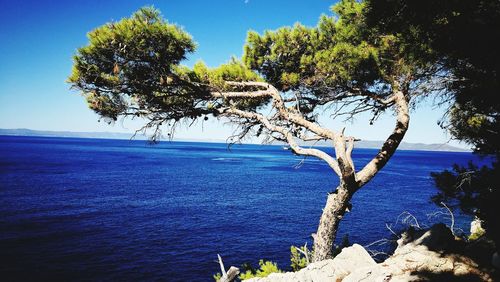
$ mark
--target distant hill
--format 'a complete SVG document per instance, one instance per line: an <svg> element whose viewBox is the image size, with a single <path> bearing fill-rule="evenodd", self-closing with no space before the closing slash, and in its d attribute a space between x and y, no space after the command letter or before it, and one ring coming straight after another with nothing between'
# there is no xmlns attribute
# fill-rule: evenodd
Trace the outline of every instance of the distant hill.
<svg viewBox="0 0 500 282"><path fill-rule="evenodd" d="M462 152L466 152L471 151L466 149L460 148L446 144L435 144L413 143L403 142L399 145L398 150L412 150L435 151L447 151ZM356 147L361 148L367 148L380 149L384 141L363 140L356 142ZM325 142L318 142L315 146L329 146L329 144Z"/></svg>
<svg viewBox="0 0 500 282"><path fill-rule="evenodd" d="M23 136L61 137L86 138L122 139L131 139L134 133L93 132L81 132L59 131L48 131L25 129L0 129L0 135ZM460 148L445 144L434 144L412 143L402 142L398 149L401 150L412 150L435 151L443 151L466 152L470 150ZM361 148L370 148L379 149L382 145L384 141L371 141L368 140L364 141L360 141L356 143L356 147ZM225 142L224 140L212 139L175 139L181 141L206 142ZM328 142L319 142L314 145L320 147L329 146ZM144 140L147 138L139 134L134 138L140 140Z"/></svg>
<svg viewBox="0 0 500 282"><path fill-rule="evenodd" d="M102 132L81 132L59 131L48 131L25 129L0 129L0 135L30 136L55 137L63 137L86 138L92 138L115 139L130 139L133 135L133 133L124 133ZM135 139L146 139L144 136L138 134Z"/></svg>

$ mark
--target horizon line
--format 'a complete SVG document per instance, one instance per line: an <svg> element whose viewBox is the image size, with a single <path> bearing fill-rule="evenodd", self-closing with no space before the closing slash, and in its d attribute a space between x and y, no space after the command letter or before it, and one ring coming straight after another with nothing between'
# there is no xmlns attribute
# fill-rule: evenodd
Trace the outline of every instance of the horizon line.
<svg viewBox="0 0 500 282"><path fill-rule="evenodd" d="M148 140L148 136L143 134L137 134L125 132L93 131L78 131L56 130L41 130L25 128L0 128L0 135L9 136L24 136L76 138L101 139L118 140ZM425 143L417 142L417 143L402 141L398 149L399 150L427 151L454 152L472 152L472 149L468 148L462 148L447 144L448 143ZM192 138L161 138L160 142L162 141L177 142L197 142L218 143L229 144L228 139ZM375 149L381 149L378 145L382 145L385 140L360 140L361 143L383 143L381 144L371 144L371 146L364 144L365 147L358 147L356 148ZM276 145L274 146L286 145L286 143L280 144L269 144L258 142L240 142L235 144L268 145ZM318 147L329 147L321 143L314 145ZM403 148L409 146L416 146L416 148ZM76 135L80 134L83 136L71 136L72 134ZM310 145L312 144L306 143L304 145ZM430 146L432 148L422 148ZM71 134L69 136L64 134Z"/></svg>

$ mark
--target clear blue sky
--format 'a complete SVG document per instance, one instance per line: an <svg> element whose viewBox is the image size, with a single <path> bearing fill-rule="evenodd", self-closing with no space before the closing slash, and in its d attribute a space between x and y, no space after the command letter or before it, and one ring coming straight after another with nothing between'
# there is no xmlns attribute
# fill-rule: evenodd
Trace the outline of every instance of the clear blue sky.
<svg viewBox="0 0 500 282"><path fill-rule="evenodd" d="M216 66L227 61L233 55L240 57L247 31L251 29L260 32L299 22L311 26L315 25L321 13L330 13L329 8L334 2L325 0L292 1L278 0L272 1L256 0L166 1L150 2L130 0L123 1L17 1L0 0L0 128L24 128L46 130L131 132L140 125L133 122L117 123L113 126L97 122L98 117L86 107L85 101L64 82L71 71L71 58L77 48L87 43L86 32L107 22L129 16L141 6L153 5L160 10L165 18L184 27L194 38L198 45L197 52L184 63L190 65L202 58L209 66ZM442 109L436 109L427 103L414 111L409 132L405 138L406 142L445 143L449 137L435 124L442 114ZM347 124L347 132L366 140L384 140L393 127L393 117L388 115L371 127L365 118L361 117L353 124ZM178 132L177 138L199 138L222 139L231 134L231 127L220 122L211 121L204 124L203 130L201 124ZM337 128L344 125L338 122L326 121L325 125Z"/></svg>

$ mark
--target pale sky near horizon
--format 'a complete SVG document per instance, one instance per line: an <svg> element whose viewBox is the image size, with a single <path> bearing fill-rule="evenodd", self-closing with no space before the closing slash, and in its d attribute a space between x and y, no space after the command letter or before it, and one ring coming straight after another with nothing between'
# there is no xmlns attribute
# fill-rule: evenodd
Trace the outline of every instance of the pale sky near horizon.
<svg viewBox="0 0 500 282"><path fill-rule="evenodd" d="M203 59L209 66L216 66L227 61L232 56L241 57L247 30L251 29L260 32L299 22L313 27L322 13L331 14L329 8L335 1L317 0L301 1L227 0L199 1L70 1L14 1L0 0L0 128L26 128L39 130L132 132L141 125L136 122L118 122L113 126L98 121L98 116L88 109L85 102L65 81L70 72L72 63L71 59L76 49L87 43L86 33L107 22L129 16L141 6L152 5L159 9L168 21L181 25L191 34L198 45L198 50L183 63L191 67L197 60ZM436 124L444 110L433 106L430 98L413 111L409 130L403 141L415 143L446 143L450 137ZM346 126L348 134L367 140L384 140L394 127L394 117L388 113L370 127L366 116L361 116L353 123L331 122L326 114L322 120L324 125L336 129ZM233 130L222 121L211 119L207 122L178 130L176 137L181 138L225 139ZM465 146L452 141L451 145Z"/></svg>

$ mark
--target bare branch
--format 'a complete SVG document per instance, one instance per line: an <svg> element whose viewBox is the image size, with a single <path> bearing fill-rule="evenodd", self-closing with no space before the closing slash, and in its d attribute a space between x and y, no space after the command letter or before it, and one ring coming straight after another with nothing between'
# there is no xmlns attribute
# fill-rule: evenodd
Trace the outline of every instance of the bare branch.
<svg viewBox="0 0 500 282"><path fill-rule="evenodd" d="M211 95L215 98L250 98L269 97L270 95L270 91L266 91L261 90L257 91L239 92L212 92Z"/></svg>
<svg viewBox="0 0 500 282"><path fill-rule="evenodd" d="M397 234L397 233L392 230L391 226L388 226L390 225L386 223L386 228L394 235L399 238L401 237Z"/></svg>
<svg viewBox="0 0 500 282"><path fill-rule="evenodd" d="M378 153L362 170L357 173L356 178L360 187L367 183L380 169L382 169L395 152L399 144L402 140L409 126L409 111L407 97L399 90L394 93L395 110L397 114L396 125L392 133L384 143L381 149Z"/></svg>
<svg viewBox="0 0 500 282"><path fill-rule="evenodd" d="M223 277L226 277L227 275L222 259L220 255L218 254L217 253L218 258L219 266L220 264L221 273Z"/></svg>
<svg viewBox="0 0 500 282"><path fill-rule="evenodd" d="M278 133L282 135L289 145L293 152L299 155L309 156L313 156L323 160L339 175L341 174L337 161L332 157L326 153L320 150L316 149L305 149L298 145L293 136L287 128L275 125L270 122L267 118L260 114L254 112L250 112L237 109L233 108L225 108L220 110L220 113L224 115L232 115L257 121L263 125L270 131L274 133Z"/></svg>
<svg viewBox="0 0 500 282"><path fill-rule="evenodd" d="M354 141L356 141L357 140L353 137L348 137L347 140L346 156L347 160L351 167L352 167L353 171L355 171L355 168L354 163L352 157L352 153L354 146Z"/></svg>
<svg viewBox="0 0 500 282"><path fill-rule="evenodd" d="M455 235L454 230L454 225L455 221L453 212L450 209L444 202L439 203L444 206L448 211L451 217L451 224L450 228L453 235Z"/></svg>
<svg viewBox="0 0 500 282"><path fill-rule="evenodd" d="M235 280L240 271L239 269L233 266L231 266L229 270L226 272L221 256L218 254L217 254L220 267L221 271L221 277L220 282L231 282Z"/></svg>
<svg viewBox="0 0 500 282"><path fill-rule="evenodd" d="M269 97L273 98L273 105L279 113L282 119L303 127L318 135L328 139L334 139L339 137L339 135L332 131L322 127L315 123L309 121L296 111L292 113L288 111L284 101L279 92L273 85L262 82L226 82L227 85L238 86L253 86L265 88L267 89L265 90L234 92L223 92L219 91L211 94L216 98L232 97L231 98Z"/></svg>
<svg viewBox="0 0 500 282"><path fill-rule="evenodd" d="M303 247L305 249L303 250L300 248L295 247L297 251L304 255L304 256L306 260L306 265L309 265L310 263L309 254L308 254L309 252L307 248L307 241Z"/></svg>

